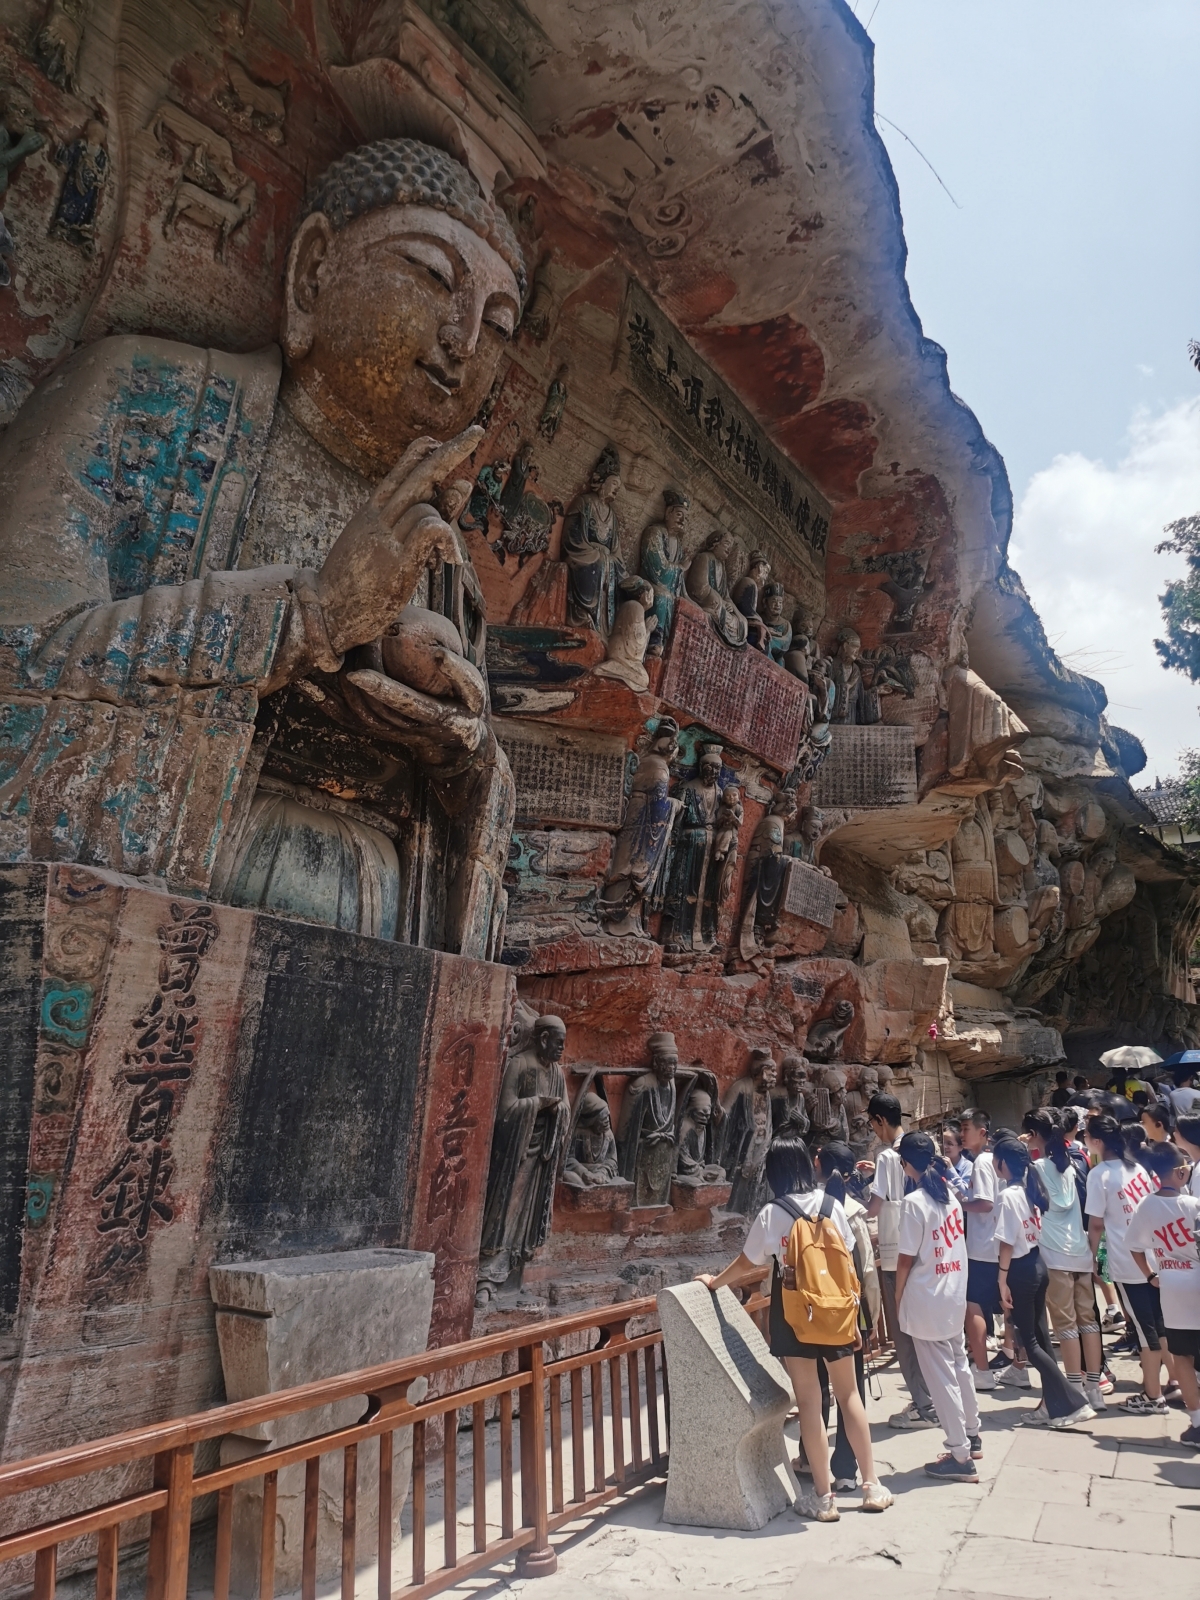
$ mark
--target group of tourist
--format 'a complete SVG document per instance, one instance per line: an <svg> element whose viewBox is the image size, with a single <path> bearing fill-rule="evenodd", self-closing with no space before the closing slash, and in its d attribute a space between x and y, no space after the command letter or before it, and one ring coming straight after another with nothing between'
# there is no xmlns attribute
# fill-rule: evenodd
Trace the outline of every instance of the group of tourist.
<svg viewBox="0 0 1200 1600"><path fill-rule="evenodd" d="M1184 1068L1162 1086L1117 1076L1103 1093L1061 1073L1049 1106L1027 1112L1018 1130L991 1127L988 1112L975 1107L942 1127L940 1149L930 1132L903 1129L901 1105L890 1093L875 1094L867 1113L880 1148L873 1163L858 1163L846 1144L828 1143L811 1153L803 1138L785 1123L768 1151L764 1177L775 1198L755 1216L740 1256L721 1273L699 1275L714 1290L771 1261L770 1350L785 1363L795 1391L802 1449L795 1465L805 1480L796 1511L822 1522L838 1520L837 1496L861 1486L863 1510L884 1511L894 1498L877 1478L865 1405L864 1352L876 1334L881 1308L910 1402L888 1422L896 1429L942 1428L946 1448L924 1468L936 1480L976 1483L983 1445L977 1392L1040 1381L1041 1401L1020 1415L1021 1426L1067 1429L1107 1409L1115 1386L1101 1336L1141 1361L1141 1387L1120 1404L1128 1415L1165 1415L1173 1402L1189 1413L1181 1443L1200 1447L1200 1253L1200 1093ZM841 1321L841 1282L853 1284L855 1323ZM839 1422L831 1461L827 1433L831 1392ZM865 1205L851 1195L847 1181L864 1192Z"/></svg>

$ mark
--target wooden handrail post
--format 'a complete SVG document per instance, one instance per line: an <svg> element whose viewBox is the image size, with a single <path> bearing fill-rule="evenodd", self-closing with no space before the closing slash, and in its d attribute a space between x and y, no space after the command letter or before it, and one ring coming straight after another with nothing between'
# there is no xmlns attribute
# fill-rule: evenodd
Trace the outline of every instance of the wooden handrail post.
<svg viewBox="0 0 1200 1600"><path fill-rule="evenodd" d="M186 1600L192 1502L193 1457L194 1447L188 1444L161 1452L154 1457L154 1487L167 1489L168 1501L165 1507L151 1514L146 1600Z"/></svg>
<svg viewBox="0 0 1200 1600"><path fill-rule="evenodd" d="M519 1370L530 1372L531 1382L520 1390L519 1412L522 1507L522 1524L535 1530L532 1544L517 1551L516 1574L525 1577L552 1575L557 1569L557 1555L548 1543L548 1516L545 1441L545 1391L543 1343L540 1338L535 1343L520 1347Z"/></svg>

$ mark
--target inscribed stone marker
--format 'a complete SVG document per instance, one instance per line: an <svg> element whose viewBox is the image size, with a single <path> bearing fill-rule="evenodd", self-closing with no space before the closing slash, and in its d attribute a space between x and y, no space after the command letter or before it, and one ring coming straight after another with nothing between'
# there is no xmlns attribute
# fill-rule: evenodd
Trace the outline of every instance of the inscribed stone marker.
<svg viewBox="0 0 1200 1600"><path fill-rule="evenodd" d="M832 926L836 910L838 887L834 880L807 863L793 859L788 864L788 875L783 897L783 908L785 912L827 928Z"/></svg>
<svg viewBox="0 0 1200 1600"><path fill-rule="evenodd" d="M624 803L625 741L613 736L572 732L545 725L511 719L495 719L494 726L497 739L509 760L515 781L517 814L523 819L616 828L620 823Z"/></svg>
<svg viewBox="0 0 1200 1600"><path fill-rule="evenodd" d="M913 728L880 724L866 725L838 724L831 728L832 742L828 758L820 769L814 786L813 803L820 807L871 809L916 803L917 793Z"/></svg>

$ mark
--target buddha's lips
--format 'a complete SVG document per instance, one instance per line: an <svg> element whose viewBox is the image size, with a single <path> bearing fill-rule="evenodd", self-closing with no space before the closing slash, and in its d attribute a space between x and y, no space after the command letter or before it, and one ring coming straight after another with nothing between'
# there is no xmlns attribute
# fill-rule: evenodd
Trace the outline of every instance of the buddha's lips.
<svg viewBox="0 0 1200 1600"><path fill-rule="evenodd" d="M461 378L448 373L443 369L427 362L418 360L416 364L434 386L447 395L454 395L461 387Z"/></svg>

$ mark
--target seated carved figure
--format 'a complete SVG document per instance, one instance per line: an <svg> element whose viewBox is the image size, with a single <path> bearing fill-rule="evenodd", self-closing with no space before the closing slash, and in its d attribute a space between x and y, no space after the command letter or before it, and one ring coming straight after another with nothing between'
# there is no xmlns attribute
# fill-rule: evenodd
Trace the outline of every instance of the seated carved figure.
<svg viewBox="0 0 1200 1600"><path fill-rule="evenodd" d="M280 349L239 356L140 335L109 338L75 352L28 400L0 444L0 692L7 735L0 758L0 858L87 861L263 909L481 955L493 951L503 911L501 878L513 808L511 774L489 728L482 671L483 615L480 592L458 539L433 502L481 435L466 425L486 395L521 310L526 275L509 224L457 162L432 147L398 138L361 147L332 165L310 195L287 256ZM437 815L431 832L450 891L431 928L402 923L404 821L422 808Z"/></svg>

